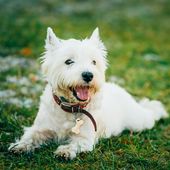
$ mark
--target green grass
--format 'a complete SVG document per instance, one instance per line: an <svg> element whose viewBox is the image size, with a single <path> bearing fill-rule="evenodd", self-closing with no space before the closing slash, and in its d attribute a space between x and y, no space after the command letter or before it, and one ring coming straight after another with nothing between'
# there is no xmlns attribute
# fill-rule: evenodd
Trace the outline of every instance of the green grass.
<svg viewBox="0 0 170 170"><path fill-rule="evenodd" d="M163 120L159 121L153 129L131 135L129 131L125 131L119 136L100 140L96 147L92 152L79 154L77 158L72 161L66 161L58 160L53 157L53 151L57 148L58 144L52 143L37 150L32 154L13 155L7 151L8 145L23 134L22 127L31 125L35 117L38 107L39 97L44 86L44 82L40 80L32 81L31 74L40 76L39 70L38 59L43 51L44 40L46 35L46 27L51 26L59 37L66 39L72 37L83 38L90 35L95 26L99 26L102 38L105 43L108 50L109 67L106 74L108 80L113 75L120 77L125 81L122 84L129 92L138 98L146 96L152 99L157 99L163 102L168 112L170 111L170 41L169 37L170 31L170 26L169 22L170 14L170 4L169 0L159 0L151 1L143 0L137 1L133 0L123 1L100 0L84 1L79 0L61 1L49 0L51 1L39 0L35 1L33 0L27 1L17 0L9 1L1 0L0 3L1 8L0 13L0 64L0 92L7 90L12 90L17 94L0 98L0 169L78 169L145 169L170 169L170 119ZM12 56L11 62L17 58L24 59L22 63L5 68L5 66L9 66L9 61L2 65L2 61L6 61L8 55ZM33 102L30 107L23 104L18 105L10 102L13 97L20 100L31 99ZM30 84L25 83L12 82L11 77L15 77L19 82L25 76Z"/></svg>

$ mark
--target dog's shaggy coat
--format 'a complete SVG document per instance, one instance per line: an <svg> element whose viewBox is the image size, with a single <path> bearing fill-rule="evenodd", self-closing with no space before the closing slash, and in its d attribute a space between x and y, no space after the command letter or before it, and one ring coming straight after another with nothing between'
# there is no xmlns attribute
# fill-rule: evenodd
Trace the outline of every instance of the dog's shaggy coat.
<svg viewBox="0 0 170 170"><path fill-rule="evenodd" d="M67 159L73 159L77 153L88 151L92 151L93 147L97 143L99 138L107 138L118 135L125 129L129 129L133 131L141 131L145 129L151 129L156 121L163 117L167 117L168 115L160 101L145 99L138 102L124 89L115 84L105 82L105 71L107 67L106 49L103 43L100 39L98 29L95 29L90 38L82 40L68 39L70 40L62 40L56 37L51 28L48 28L47 32L46 45L45 44L46 51L43 57L42 66L42 70L48 83L46 86L41 98L39 110L36 118L32 126L26 129L20 140L10 146L8 150L15 152L31 151L38 147L50 139L54 139L59 140L68 138L68 143L64 145L60 145L54 153L57 156L62 156ZM86 103L87 105L84 109L92 114L97 123L97 132L94 131L93 124L87 116L76 113L73 114L63 111L60 107L54 100L53 93L57 96L65 98L68 103L76 103L80 105ZM83 119L84 123L81 127L79 134L74 134L71 130L74 125L77 118ZM85 73L86 77L82 77L83 73Z"/></svg>

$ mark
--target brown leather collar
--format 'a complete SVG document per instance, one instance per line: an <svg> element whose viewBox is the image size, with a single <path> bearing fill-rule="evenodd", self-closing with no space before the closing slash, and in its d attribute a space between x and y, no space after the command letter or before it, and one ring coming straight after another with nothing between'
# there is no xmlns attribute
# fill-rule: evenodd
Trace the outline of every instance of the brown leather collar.
<svg viewBox="0 0 170 170"><path fill-rule="evenodd" d="M90 113L83 109L87 104L83 105L75 104L70 104L66 102L62 102L59 97L57 97L53 92L53 97L55 101L61 108L63 110L69 113L82 113L89 117L91 120L93 124L95 132L96 130L97 132L97 127L96 122L92 115Z"/></svg>

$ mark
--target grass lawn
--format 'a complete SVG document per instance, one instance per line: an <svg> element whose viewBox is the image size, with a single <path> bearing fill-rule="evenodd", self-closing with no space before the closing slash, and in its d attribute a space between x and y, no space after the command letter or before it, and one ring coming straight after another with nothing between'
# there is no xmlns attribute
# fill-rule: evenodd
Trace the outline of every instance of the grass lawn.
<svg viewBox="0 0 170 170"><path fill-rule="evenodd" d="M52 0L31 0L27 1L17 0L10 1L0 0L0 169L66 169L70 170L75 169L80 169L84 170L89 169L95 170L102 169L145 169L152 170L162 169L166 170L170 169L170 119L163 120L159 121L153 129L131 135L129 131L125 131L118 137L113 137L109 139L104 139L99 142L93 152L80 154L77 158L72 161L66 161L58 160L53 157L53 153L59 144L53 143L36 150L34 153L17 155L13 155L7 151L8 145L23 134L23 126L30 126L34 119L38 108L39 98L41 92L45 85L41 78L40 65L38 59L43 51L44 40L46 35L46 27L51 26L59 37L67 39L71 37L80 38L80 39L90 35L93 29L97 26L99 27L101 36L106 45L108 52L109 66L106 74L107 80L114 81L124 87L133 95L138 98L147 97L160 100L164 103L168 112L170 112L170 24L170 0L153 0L149 1L145 0L119 0L89 0L85 1L77 0L58 1Z"/></svg>

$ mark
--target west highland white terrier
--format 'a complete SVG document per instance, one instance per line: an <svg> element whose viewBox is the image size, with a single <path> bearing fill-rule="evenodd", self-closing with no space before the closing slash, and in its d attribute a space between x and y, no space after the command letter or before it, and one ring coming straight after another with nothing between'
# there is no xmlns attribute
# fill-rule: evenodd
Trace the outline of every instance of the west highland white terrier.
<svg viewBox="0 0 170 170"><path fill-rule="evenodd" d="M46 50L42 62L42 70L48 82L42 95L41 98L39 110L35 120L32 126L25 129L25 132L21 139L15 143L11 144L9 150L13 152L27 152L32 151L48 141L52 139L62 141L67 138L67 144L60 145L54 153L56 156L60 156L66 159L71 159L75 158L77 154L81 152L92 151L99 138L107 138L118 135L125 129L127 129L138 132L146 129L150 129L154 126L155 122L161 118L168 117L168 115L160 101L145 99L138 102L124 89L113 83L109 83L105 82L105 71L107 67L107 52L105 47L99 36L98 28L95 29L90 38L87 38L83 40L70 39L66 40L59 39L53 32L51 28L48 27L45 48Z"/></svg>

